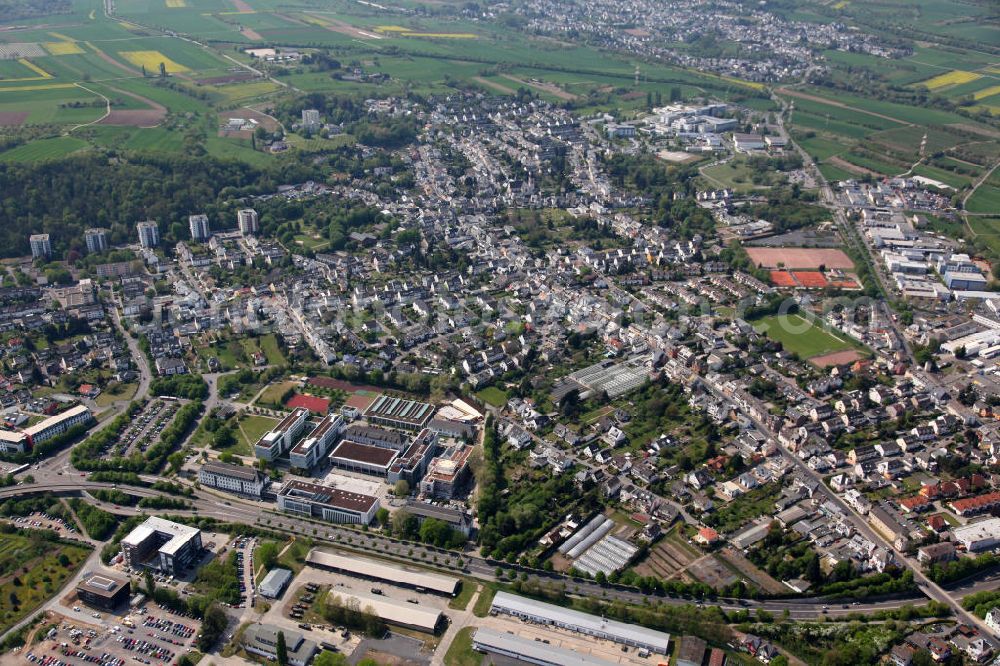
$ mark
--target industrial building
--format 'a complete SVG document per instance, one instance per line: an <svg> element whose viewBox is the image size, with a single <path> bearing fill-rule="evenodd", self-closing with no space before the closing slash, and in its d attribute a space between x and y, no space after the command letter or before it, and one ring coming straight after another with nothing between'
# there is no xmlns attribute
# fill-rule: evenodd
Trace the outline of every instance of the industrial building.
<svg viewBox="0 0 1000 666"><path fill-rule="evenodd" d="M500 655L521 661L542 666L564 666L568 664L583 666L614 666L619 662L613 662L590 655L573 651L488 628L477 628L473 636L473 646L475 650L490 654Z"/></svg>
<svg viewBox="0 0 1000 666"><path fill-rule="evenodd" d="M381 618L386 623L433 634L445 618L441 611L425 606L412 604L387 597L344 591L335 587L327 594L327 603L338 599L341 604L353 606L356 602L358 608L363 611L369 611Z"/></svg>
<svg viewBox="0 0 1000 666"><path fill-rule="evenodd" d="M281 568L277 568L270 571L260 583L258 586L259 593L265 598L276 599L280 596L293 578L291 570Z"/></svg>
<svg viewBox="0 0 1000 666"><path fill-rule="evenodd" d="M314 517L333 522L366 525L371 523L380 505L376 497L337 489L301 481L289 480L282 486L277 495L278 508L284 512L305 517Z"/></svg>
<svg viewBox="0 0 1000 666"><path fill-rule="evenodd" d="M361 556L353 553L349 555L327 550L312 549L306 559L306 564L321 569L330 570L365 579L378 581L423 592L430 592L450 596L457 594L460 578L441 574L412 567L407 567Z"/></svg>
<svg viewBox="0 0 1000 666"><path fill-rule="evenodd" d="M277 660L277 650L278 634L283 632L287 651L288 663L292 666L306 666L311 660L318 650L316 642L304 639L301 633L293 630L282 629L273 625L265 624L254 624L247 627L243 632L242 641L243 647L247 652L261 656L272 661Z"/></svg>
<svg viewBox="0 0 1000 666"><path fill-rule="evenodd" d="M82 603L95 608L108 611L127 605L130 592L130 583L128 579L120 579L102 574L92 574L83 578L76 588L77 596Z"/></svg>
<svg viewBox="0 0 1000 666"><path fill-rule="evenodd" d="M406 399L383 395L378 396L366 410L365 417L369 422L405 430L419 431L426 427L434 415L435 410L433 406L429 404Z"/></svg>
<svg viewBox="0 0 1000 666"><path fill-rule="evenodd" d="M168 575L180 575L186 567L192 564L201 556L202 550L201 531L197 528L177 523L156 517L151 517L130 532L121 542L122 550L126 563L134 569L148 568L155 569Z"/></svg>
<svg viewBox="0 0 1000 666"><path fill-rule="evenodd" d="M308 409L302 408L296 408L281 421L274 429L262 436L255 446L255 455L262 460L272 461L278 458L288 450L295 439L304 428L310 413Z"/></svg>
<svg viewBox="0 0 1000 666"><path fill-rule="evenodd" d="M990 549L1000 544L1000 518L992 518L952 529L952 533L956 542L964 546L967 552L975 552Z"/></svg>
<svg viewBox="0 0 1000 666"><path fill-rule="evenodd" d="M198 479L201 485L211 487L236 494L260 499L270 481L268 475L255 468L213 461L209 461L200 468L198 475Z"/></svg>
<svg viewBox="0 0 1000 666"><path fill-rule="evenodd" d="M331 413L325 416L311 433L293 447L289 453L290 467L306 470L312 469L328 452L332 443L341 435L344 429L344 420L340 415Z"/></svg>
<svg viewBox="0 0 1000 666"><path fill-rule="evenodd" d="M666 633L592 615L500 591L495 595L490 611L492 615L502 614L509 615L540 624L549 625L620 644L647 650L656 654L668 654L670 636Z"/></svg>

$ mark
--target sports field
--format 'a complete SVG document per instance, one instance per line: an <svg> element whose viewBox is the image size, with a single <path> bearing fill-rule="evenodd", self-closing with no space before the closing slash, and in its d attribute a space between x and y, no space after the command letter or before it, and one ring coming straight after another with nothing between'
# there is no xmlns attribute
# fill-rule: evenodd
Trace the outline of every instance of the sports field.
<svg viewBox="0 0 1000 666"><path fill-rule="evenodd" d="M796 248L792 247L770 248L746 247L746 252L755 265L768 269L782 268L787 269L818 269L822 266L828 269L837 269L848 270L853 269L853 263L843 251L838 249Z"/></svg>
<svg viewBox="0 0 1000 666"><path fill-rule="evenodd" d="M842 351L855 350L856 345L847 339L836 336L817 326L802 316L795 314L766 316L751 322L755 330L780 343L786 351L797 354L802 360Z"/></svg>

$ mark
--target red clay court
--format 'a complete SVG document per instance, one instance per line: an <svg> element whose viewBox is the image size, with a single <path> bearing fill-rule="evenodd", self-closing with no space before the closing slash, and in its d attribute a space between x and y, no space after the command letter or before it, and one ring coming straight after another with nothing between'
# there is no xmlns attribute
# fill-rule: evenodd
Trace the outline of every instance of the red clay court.
<svg viewBox="0 0 1000 666"><path fill-rule="evenodd" d="M848 270L853 269L853 263L843 251L838 249L804 248L780 248L746 247L746 252L755 265L770 269L778 268L779 263L786 269L816 269L822 266L828 269L841 269Z"/></svg>
<svg viewBox="0 0 1000 666"><path fill-rule="evenodd" d="M786 271L770 271L770 279L773 284L779 287L785 287L794 288L798 286L791 274Z"/></svg>
<svg viewBox="0 0 1000 666"><path fill-rule="evenodd" d="M802 287L807 289L822 288L827 286L828 282L821 272L797 272L799 271L791 273Z"/></svg>
<svg viewBox="0 0 1000 666"><path fill-rule="evenodd" d="M286 406L290 408L296 408L300 407L308 409L313 412L324 416L328 413L330 401L327 399L309 395L300 394L296 394L286 402Z"/></svg>

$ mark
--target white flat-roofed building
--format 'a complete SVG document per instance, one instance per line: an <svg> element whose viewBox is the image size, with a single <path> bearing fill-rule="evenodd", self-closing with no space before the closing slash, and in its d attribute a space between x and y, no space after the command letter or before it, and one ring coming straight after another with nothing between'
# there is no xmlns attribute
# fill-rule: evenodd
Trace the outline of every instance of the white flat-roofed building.
<svg viewBox="0 0 1000 666"><path fill-rule="evenodd" d="M204 464L199 470L198 479L202 485L237 494L260 499L269 482L269 477L259 469L213 461Z"/></svg>
<svg viewBox="0 0 1000 666"><path fill-rule="evenodd" d="M275 460L288 450L294 440L304 428L310 413L308 409L302 408L296 408L281 421L274 429L262 436L255 446L255 453L258 458L269 461Z"/></svg>
<svg viewBox="0 0 1000 666"><path fill-rule="evenodd" d="M319 549L312 549L307 556L306 564L317 568L344 573L355 576L417 590L452 596L458 592L459 578L409 566L400 565L355 554L343 554L339 552Z"/></svg>
<svg viewBox="0 0 1000 666"><path fill-rule="evenodd" d="M292 571L282 568L277 568L270 571L260 583L258 587L261 596L272 599L277 599L282 593L292 579Z"/></svg>
<svg viewBox="0 0 1000 666"><path fill-rule="evenodd" d="M331 413L324 417L312 432L290 450L289 457L291 467L308 470L315 466L327 453L332 443L336 441L343 432L345 426L343 418L338 414Z"/></svg>
<svg viewBox="0 0 1000 666"><path fill-rule="evenodd" d="M277 493L277 503L280 510L295 515L318 518L332 522L367 525L371 523L380 505L378 498L364 494L351 492L296 480L288 480Z"/></svg>
<svg viewBox="0 0 1000 666"><path fill-rule="evenodd" d="M495 596L490 610L491 614L505 614L542 624L550 625L628 646L644 649L657 654L668 654L670 635L663 632L604 618L515 595L500 590Z"/></svg>
<svg viewBox="0 0 1000 666"><path fill-rule="evenodd" d="M473 648L478 651L509 657L520 661L543 666L564 666L568 664L583 666L616 666L619 662L613 662L590 655L543 643L481 626L473 635Z"/></svg>
<svg viewBox="0 0 1000 666"><path fill-rule="evenodd" d="M992 518L952 529L955 541L965 547L968 552L975 552L990 549L1000 543L1000 518Z"/></svg>
<svg viewBox="0 0 1000 666"><path fill-rule="evenodd" d="M158 570L169 575L179 575L189 565L197 560L202 550L201 531L197 528L177 523L156 517L151 517L131 531L121 542L122 550L126 563L134 569L146 567Z"/></svg>

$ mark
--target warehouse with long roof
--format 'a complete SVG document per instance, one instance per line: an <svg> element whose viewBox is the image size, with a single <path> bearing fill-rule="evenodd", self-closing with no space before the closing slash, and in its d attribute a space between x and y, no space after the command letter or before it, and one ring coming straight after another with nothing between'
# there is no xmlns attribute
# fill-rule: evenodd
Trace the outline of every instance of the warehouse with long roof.
<svg viewBox="0 0 1000 666"><path fill-rule="evenodd" d="M326 550L314 549L309 552L305 563L317 568L335 571L362 578L381 581L386 583L418 590L452 596L458 592L459 578L412 567L408 567L357 555L353 553L349 555Z"/></svg>
<svg viewBox="0 0 1000 666"><path fill-rule="evenodd" d="M653 653L668 654L670 634L614 620L610 620L578 611L499 591L495 595L490 611L493 615L502 614L509 615L540 624L549 625L624 645L648 650Z"/></svg>

